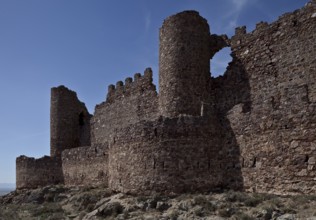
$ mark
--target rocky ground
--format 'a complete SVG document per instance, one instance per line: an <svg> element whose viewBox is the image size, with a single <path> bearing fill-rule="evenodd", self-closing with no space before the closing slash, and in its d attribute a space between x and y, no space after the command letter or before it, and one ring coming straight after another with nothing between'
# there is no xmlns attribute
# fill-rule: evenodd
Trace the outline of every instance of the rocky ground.
<svg viewBox="0 0 316 220"><path fill-rule="evenodd" d="M276 219L280 220L301 219L316 219L316 196L307 195L291 196L279 196L263 194L253 194L229 191L220 193L196 194L186 194L178 196L141 196L137 197L120 193L118 194L102 187L74 187L70 188L62 186L51 186L33 190L18 190L4 196L0 197L0 220L23 219L41 219L50 220L73 219L77 220L112 219L145 219L149 220L154 219L168 220L185 219L240 219L244 220L257 219Z"/></svg>

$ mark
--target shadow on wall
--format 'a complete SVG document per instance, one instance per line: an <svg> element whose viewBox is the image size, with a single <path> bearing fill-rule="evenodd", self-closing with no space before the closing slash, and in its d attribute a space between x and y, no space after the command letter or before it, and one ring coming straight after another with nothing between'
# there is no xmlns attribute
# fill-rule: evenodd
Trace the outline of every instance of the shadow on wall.
<svg viewBox="0 0 316 220"><path fill-rule="evenodd" d="M249 80L248 74L245 69L241 61L232 54L233 60L229 64L226 71L223 76L211 79L211 86L213 101L215 107L215 111L219 120L219 124L221 144L219 151L219 161L222 172L223 187L226 188L238 190L244 190L244 183L241 169L243 165L243 160L241 156L240 146L237 141L235 133L231 126L230 121L227 116L234 106L241 104L240 112L246 113L251 111L251 100Z"/></svg>

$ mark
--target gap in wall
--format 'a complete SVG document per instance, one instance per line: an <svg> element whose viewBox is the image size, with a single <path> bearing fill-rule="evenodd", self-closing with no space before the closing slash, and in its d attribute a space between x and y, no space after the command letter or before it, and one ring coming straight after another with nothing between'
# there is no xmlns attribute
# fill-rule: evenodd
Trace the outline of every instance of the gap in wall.
<svg viewBox="0 0 316 220"><path fill-rule="evenodd" d="M216 77L223 75L224 75L225 72L228 65L232 60L231 52L231 48L229 47L225 47L215 54L213 58L210 61L211 72L211 76Z"/></svg>

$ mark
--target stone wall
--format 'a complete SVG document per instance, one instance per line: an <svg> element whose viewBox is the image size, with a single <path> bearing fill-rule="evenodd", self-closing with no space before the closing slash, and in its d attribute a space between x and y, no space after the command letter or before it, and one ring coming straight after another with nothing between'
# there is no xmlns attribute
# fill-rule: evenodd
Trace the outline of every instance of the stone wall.
<svg viewBox="0 0 316 220"><path fill-rule="evenodd" d="M143 76L137 72L134 77L134 82L131 78L127 78L124 85L122 81L117 82L116 86L112 85L109 86L108 93L106 101L96 106L94 115L91 121L92 137L92 145L107 145L108 141L110 141L117 130L140 121L147 120L153 120L158 115L158 104L156 88L152 81L153 81L152 74L152 70L148 68L145 71Z"/></svg>
<svg viewBox="0 0 316 220"><path fill-rule="evenodd" d="M24 156L19 156L16 160L16 189L27 188L34 188L42 186L50 185L52 184L63 183L63 176L61 168L61 160L47 156L37 159Z"/></svg>
<svg viewBox="0 0 316 220"><path fill-rule="evenodd" d="M81 146L87 146L91 145L90 140L90 120L91 116L87 110L84 104L78 100L76 93L63 86L59 86L59 87L51 89L51 106L50 117L51 147L51 156L54 157L56 156L59 157L64 149L74 148Z"/></svg>
<svg viewBox="0 0 316 220"><path fill-rule="evenodd" d="M238 28L231 41L231 45L233 53L233 60L224 76L213 80L213 91L216 97L216 105L220 114L225 116L222 119L228 130L232 134L231 138L225 137L228 144L223 148L240 148L240 159L245 190L251 191L275 193L316 193L316 168L315 164L316 154L316 113L315 93L316 71L316 58L315 54L316 42L316 4L311 2L303 8L292 13L288 13L280 17L278 21L271 24L260 22L252 33L246 33L245 27Z"/></svg>
<svg viewBox="0 0 316 220"><path fill-rule="evenodd" d="M181 116L177 118L169 118L161 117L155 121L149 122L140 122L117 131L114 141L110 142L109 147L109 186L115 190L135 194L168 193L176 193L193 192L214 190L220 188L232 188L239 189L242 187L241 174L238 170L234 170L232 177L227 169L234 169L226 165L236 160L235 155L226 157L223 161L223 155L220 155L221 139L216 118L208 117Z"/></svg>
<svg viewBox="0 0 316 220"><path fill-rule="evenodd" d="M107 147L101 146L88 146L86 147L78 147L80 148L67 149L62 152L62 168L64 179L65 185L98 185L102 184L106 186L108 182L108 151Z"/></svg>
<svg viewBox="0 0 316 220"><path fill-rule="evenodd" d="M182 114L187 115L200 116L201 106L203 102L209 102L209 90L208 85L210 78L210 74L211 42L209 27L206 20L199 15L196 11L185 11L169 17L165 20L160 30L159 65L159 106L161 115L169 117L176 117Z"/></svg>
<svg viewBox="0 0 316 220"><path fill-rule="evenodd" d="M34 187L55 183L64 182L68 185L108 184L112 190L136 194L202 192L223 188L279 194L316 193L316 55L316 1L314 0L301 9L281 16L277 21L271 24L260 22L254 31L247 33L245 27L236 28L236 35L229 39L225 36L210 35L208 24L197 12L187 11L167 18L160 31L160 59L159 78L160 92L159 97L152 82L152 69L146 69L144 75L135 74L134 81L130 78L109 87L106 101L96 106L94 117L90 115L83 104L77 98L76 93L62 86L52 89L51 110L51 158L47 157L36 159L23 156L17 158L17 188ZM224 75L216 78L211 78L209 71L209 59L219 50L226 46L231 46L233 59Z"/></svg>

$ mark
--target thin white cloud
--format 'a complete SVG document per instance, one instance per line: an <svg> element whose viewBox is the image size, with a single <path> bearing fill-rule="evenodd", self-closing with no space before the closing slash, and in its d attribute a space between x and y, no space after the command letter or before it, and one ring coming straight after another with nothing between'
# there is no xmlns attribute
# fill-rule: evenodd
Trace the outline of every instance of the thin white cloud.
<svg viewBox="0 0 316 220"><path fill-rule="evenodd" d="M227 31L233 29L231 28L236 28L236 27L238 23L239 17L243 10L250 4L252 4L258 0L228 0L228 5L230 5L230 7L227 12L224 16L224 19L227 20L228 25L226 26L225 30Z"/></svg>
<svg viewBox="0 0 316 220"><path fill-rule="evenodd" d="M246 4L247 6L247 3L251 0L232 0L232 4L233 4L235 9L236 9L237 12L239 12L243 9Z"/></svg>
<svg viewBox="0 0 316 220"><path fill-rule="evenodd" d="M236 28L237 24L237 21L238 17L234 17L236 18L230 21L229 22L228 27L229 29Z"/></svg>

